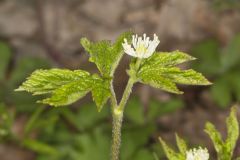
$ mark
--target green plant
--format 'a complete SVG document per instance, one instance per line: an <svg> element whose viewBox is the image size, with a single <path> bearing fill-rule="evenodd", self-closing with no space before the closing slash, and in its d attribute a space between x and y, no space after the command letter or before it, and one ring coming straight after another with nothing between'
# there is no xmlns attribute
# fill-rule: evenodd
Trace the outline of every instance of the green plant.
<svg viewBox="0 0 240 160"><path fill-rule="evenodd" d="M84 70L77 70L73 71L64 69L36 70L16 91L27 91L33 93L33 95L52 95L49 97L37 102L58 106L68 105L83 97L90 92L92 93L93 100L96 104L99 112L107 102L109 98L111 102L112 117L113 117L111 160L118 160L119 156L121 140L121 132L123 117L123 113L133 87L136 82L140 82L175 94L180 94L184 93L176 87L176 83L195 85L210 85L209 81L206 79L199 73L193 70L182 70L178 67L176 65L189 61L196 59L180 51L166 52L154 52L159 42L158 38L155 34L152 41L144 34L143 38L136 35L132 36L131 32L124 33L112 44L108 41L102 41L94 43L89 41L87 38L82 38L81 43L90 56L90 62L95 63L100 73L91 74ZM117 102L113 84L115 70L119 64L124 52L132 56L133 56L128 72L129 79L121 100L119 103Z"/></svg>
<svg viewBox="0 0 240 160"><path fill-rule="evenodd" d="M13 92L14 89L19 86L25 78L27 76L32 72L37 69L42 68L46 69L50 67L50 66L49 62L45 59L38 57L29 56L25 55L21 55L20 58L16 58L15 54L12 51L10 46L6 43L0 40L0 89L0 102L4 104L6 106L13 106L14 109L19 113L31 113L35 110L33 109L41 106L43 105L37 104L35 103L37 99L37 97L34 98L29 96L27 93L23 93Z"/></svg>
<svg viewBox="0 0 240 160"><path fill-rule="evenodd" d="M205 131L209 136L211 139L213 143L218 156L218 160L229 160L232 158L234 149L239 136L239 124L236 115L236 110L238 110L234 107L233 107L229 116L226 121L227 129L227 137L225 141L222 138L220 133L215 129L214 125L208 122L206 125L205 130Z"/></svg>
<svg viewBox="0 0 240 160"><path fill-rule="evenodd" d="M222 138L221 134L216 130L214 125L212 123L208 122L207 122L205 127L205 131L211 139L214 145L216 152L217 152L218 160L230 160L233 158L233 154L239 135L239 124L237 118L236 111L237 113L237 107L232 107L230 115L226 120L227 130L228 135L225 141ZM183 139L179 138L176 134L177 147L178 146L180 152L176 152L172 149L160 138L159 138L166 155L169 160L207 160L209 159L209 155L207 149L202 149L202 148L190 150L188 150L186 143ZM240 158L239 156L236 160Z"/></svg>
<svg viewBox="0 0 240 160"><path fill-rule="evenodd" d="M239 63L240 59L240 36L238 33L225 47L221 48L220 44L217 40L213 39L204 41L196 45L192 49L192 55L198 58L202 62L200 63L191 64L193 68L200 71L212 79L214 79L214 85L210 89L210 93L214 101L222 108L227 107L234 101L240 101L240 82L239 84L240 77L240 73L239 69L240 65Z"/></svg>
<svg viewBox="0 0 240 160"><path fill-rule="evenodd" d="M26 93L15 92L11 91L18 86L25 78L29 74L37 68L49 68L49 63L44 59L27 55L16 58L16 56L7 43L1 42L0 49L1 62L0 69L3 76L0 82L0 100L2 103L0 106L0 142L2 146L6 146L10 143L17 148L22 147L27 151L34 152L37 160L62 160L66 159L71 160L88 159L101 159L106 160L109 156L109 140L111 129L109 125L109 106L106 106L99 115L95 110L93 103L83 104L76 108L77 104L62 108L48 108L41 104L34 103L39 97L33 98ZM128 103L125 114L125 124L123 128L122 147L121 158L125 160L140 160L153 159L153 152L158 154L159 158L163 156L162 152L158 150L158 145L148 139L154 136L158 129L156 123L159 116L169 114L184 106L183 101L178 97L172 97L171 99L160 102L153 98L150 99L149 108L147 113L144 112L144 108L140 102L139 98L135 97L131 98ZM14 129L16 125L23 130L16 132ZM19 121L23 116L26 121ZM92 154L92 147L95 151L95 154ZM12 63L12 59L15 59L15 63Z"/></svg>

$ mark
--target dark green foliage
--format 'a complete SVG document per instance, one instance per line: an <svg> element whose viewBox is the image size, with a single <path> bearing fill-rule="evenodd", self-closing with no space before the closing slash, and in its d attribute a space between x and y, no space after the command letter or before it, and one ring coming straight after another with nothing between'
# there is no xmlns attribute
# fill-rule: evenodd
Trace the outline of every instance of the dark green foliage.
<svg viewBox="0 0 240 160"><path fill-rule="evenodd" d="M8 68L8 63L11 57L11 52L9 46L5 43L0 41L0 58L1 56L0 61L0 81L3 80L6 72L7 66Z"/></svg>
<svg viewBox="0 0 240 160"><path fill-rule="evenodd" d="M37 153L37 159L44 160L62 160L66 159L70 160L87 159L94 159L105 160L109 158L109 148L110 144L111 130L109 118L109 107L103 108L101 114L95 112L94 104L85 104L73 111L67 107L53 108L47 111L46 109L42 108L36 111L32 116L25 127L28 132L25 137L27 138L22 141L24 147ZM158 148L154 148L154 144L149 144L149 135L150 135L156 132L156 127L155 122L151 120L147 120L142 111L143 109L139 104L139 100L133 98L130 102L130 107L127 109L125 118L127 122L123 129L122 159L131 160L154 160L153 152L159 153ZM37 140L28 139L28 134L37 131ZM165 103L164 108L170 106L170 101ZM133 117L139 117L139 120L135 121ZM156 106L161 112L161 106ZM134 107L134 111L130 111L131 107ZM152 114L151 108L148 109ZM93 147L94 149L94 155L93 152Z"/></svg>
<svg viewBox="0 0 240 160"><path fill-rule="evenodd" d="M11 138L12 134L11 128L13 124L14 120L14 114L12 112L8 111L5 105L1 103L0 104L0 142L1 142L10 138Z"/></svg>
<svg viewBox="0 0 240 160"><path fill-rule="evenodd" d="M192 54L202 63L196 63L192 64L194 69L198 70L212 78L215 84L211 87L211 94L213 98L219 106L224 107L228 107L234 99L238 101L240 100L240 82L239 84L240 76L240 69L239 71L240 65L239 63L240 59L240 35L238 34L223 48L219 48L220 44L214 40L208 40L201 43L192 48Z"/></svg>
<svg viewBox="0 0 240 160"><path fill-rule="evenodd" d="M0 102L7 104L11 103L15 108L18 112L29 112L34 110L34 107L41 106L37 104L36 103L37 98L31 97L28 94L24 93L18 93L13 91L14 89L18 87L20 83L22 83L25 78L32 72L37 69L42 68L49 68L49 63L46 59L28 56L22 56L18 59L15 61L14 65L10 62L13 55L11 52L10 48L7 43L0 42L0 78Z"/></svg>

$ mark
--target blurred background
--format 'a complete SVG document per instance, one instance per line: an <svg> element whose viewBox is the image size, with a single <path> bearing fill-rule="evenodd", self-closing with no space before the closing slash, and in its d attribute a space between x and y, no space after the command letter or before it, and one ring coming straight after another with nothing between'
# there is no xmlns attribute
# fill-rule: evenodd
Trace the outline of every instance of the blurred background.
<svg viewBox="0 0 240 160"><path fill-rule="evenodd" d="M139 34L147 33L149 35L157 34L161 41L158 51L166 51L181 50L194 56L199 59L183 67L191 67L204 74L214 85L205 87L197 86L178 86L186 93L182 95L172 95L150 87L137 84L126 108L123 131L123 142L121 156L123 160L152 160L156 157L165 160L162 149L158 141L159 135L175 147L175 131L193 147L199 144L208 148L214 160L215 153L212 144L203 130L206 121L212 121L222 133L226 136L225 119L228 114L230 106L240 100L240 0L234 0L0 0L0 154L1 160L104 160L109 159L111 132L111 118L109 106L105 106L101 113L97 113L96 106L92 103L90 95L70 106L55 108L35 103L37 98L27 93L17 93L13 90L18 87L33 70L41 68L54 68L85 69L92 72L96 72L96 67L88 61L88 56L79 43L80 38L85 36L94 41L105 39L113 40L121 33L130 29ZM115 87L119 100L128 78L125 72L129 62L129 56L124 56L115 76ZM236 155L240 153L240 141L236 149Z"/></svg>

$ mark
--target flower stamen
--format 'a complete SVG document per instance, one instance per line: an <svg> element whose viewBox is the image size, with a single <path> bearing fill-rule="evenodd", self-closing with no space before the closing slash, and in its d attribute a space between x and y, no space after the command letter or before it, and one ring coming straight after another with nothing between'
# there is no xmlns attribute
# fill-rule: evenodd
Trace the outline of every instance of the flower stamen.
<svg viewBox="0 0 240 160"><path fill-rule="evenodd" d="M132 44L128 44L127 39L124 39L124 43L122 45L124 49L125 53L131 56L141 58L147 58L151 56L155 51L156 48L160 42L155 33L154 36L153 40L149 40L151 39L145 35L147 34L143 34L143 37L141 37L136 34L132 36Z"/></svg>
<svg viewBox="0 0 240 160"><path fill-rule="evenodd" d="M187 150L187 155L186 160L208 160L209 158L209 154L207 149L205 147L204 149L200 147L197 149L195 148L188 151Z"/></svg>

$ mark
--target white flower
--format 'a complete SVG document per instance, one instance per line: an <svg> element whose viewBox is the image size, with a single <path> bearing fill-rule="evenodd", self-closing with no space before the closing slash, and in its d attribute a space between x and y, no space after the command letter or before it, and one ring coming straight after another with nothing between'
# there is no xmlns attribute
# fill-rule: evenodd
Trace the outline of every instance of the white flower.
<svg viewBox="0 0 240 160"><path fill-rule="evenodd" d="M132 38L132 44L128 44L127 39L124 39L124 43L122 45L124 49L125 53L126 53L131 56L141 58L147 58L151 56L154 52L156 48L160 42L155 33L154 35L154 39L152 40L149 39L149 37L146 37L146 34L143 34L143 37L138 37L138 35L133 35Z"/></svg>
<svg viewBox="0 0 240 160"><path fill-rule="evenodd" d="M207 149L206 148L202 149L200 146L198 149L195 148L188 151L187 150L187 155L186 160L208 160L209 158L209 154Z"/></svg>

